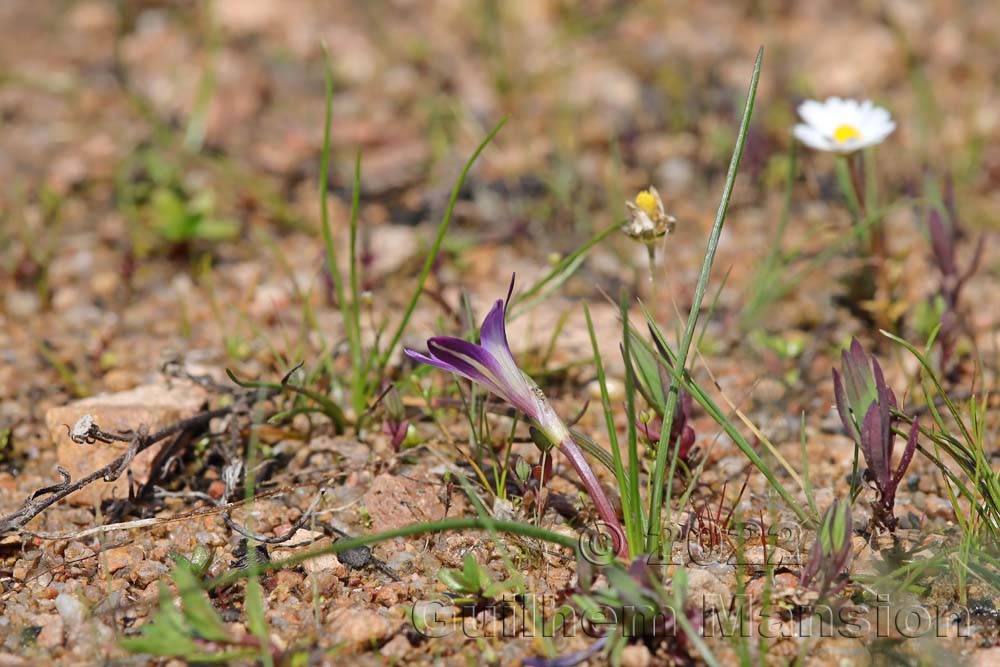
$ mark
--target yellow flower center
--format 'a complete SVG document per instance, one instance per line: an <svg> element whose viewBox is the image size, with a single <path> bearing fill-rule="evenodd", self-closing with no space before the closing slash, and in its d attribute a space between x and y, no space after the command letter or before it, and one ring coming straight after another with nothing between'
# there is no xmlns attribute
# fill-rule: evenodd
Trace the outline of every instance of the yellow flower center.
<svg viewBox="0 0 1000 667"><path fill-rule="evenodd" d="M851 140L860 138L861 134L857 128L851 125L843 124L836 128L833 134L833 139L838 143L843 144Z"/></svg>
<svg viewBox="0 0 1000 667"><path fill-rule="evenodd" d="M657 213L657 202L655 197L648 190L643 190L636 196L635 201L636 205L649 216L652 217Z"/></svg>

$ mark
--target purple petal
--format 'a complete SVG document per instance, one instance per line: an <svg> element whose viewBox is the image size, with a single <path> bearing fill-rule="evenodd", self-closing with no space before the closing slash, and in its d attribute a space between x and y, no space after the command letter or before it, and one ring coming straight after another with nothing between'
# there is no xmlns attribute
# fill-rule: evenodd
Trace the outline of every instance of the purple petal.
<svg viewBox="0 0 1000 667"><path fill-rule="evenodd" d="M445 370L482 385L488 390L505 398L505 394L496 384L492 378L495 373L487 374L478 369L483 366L478 367L464 361L463 358L447 351L447 346L455 346L456 342L474 348L476 359L480 358L486 354L480 347L461 339L446 337L437 337L428 340L429 355L404 347L404 354L415 360Z"/></svg>
<svg viewBox="0 0 1000 667"><path fill-rule="evenodd" d="M458 338L448 337L436 337L428 340L428 347L430 354L437 362L437 366L447 369L477 383L506 400L533 419L538 419L537 405L529 399L533 397L522 373L514 366L515 374L509 373L489 351L483 347Z"/></svg>
<svg viewBox="0 0 1000 667"><path fill-rule="evenodd" d="M495 359L501 370L501 377L508 384L511 392L507 399L525 413L537 419L541 411L538 407L539 402L531 383L519 368L512 354L506 334L505 325L505 313L514 285L513 276L506 300L497 300L483 322L480 332L481 345Z"/></svg>
<svg viewBox="0 0 1000 667"><path fill-rule="evenodd" d="M456 374L465 375L461 371L450 364L410 348L404 348L403 351L408 357L418 362L427 364Z"/></svg>
<svg viewBox="0 0 1000 667"><path fill-rule="evenodd" d="M512 356L510 350L506 336L504 319L505 315L505 306L504 301L498 299L483 321L480 332L481 344L496 357L498 351L505 352L507 356Z"/></svg>
<svg viewBox="0 0 1000 667"><path fill-rule="evenodd" d="M516 277L516 273L512 273L511 281L508 288L508 292L505 299L505 306L504 304L505 310L508 304L509 305L514 288L515 284Z"/></svg>
<svg viewBox="0 0 1000 667"><path fill-rule="evenodd" d="M504 325L504 318L507 308L503 301L498 300L483 321L483 325L479 331L479 339L486 351L493 355L503 372L504 377L513 383L522 377L521 369L519 369L507 341L507 329Z"/></svg>

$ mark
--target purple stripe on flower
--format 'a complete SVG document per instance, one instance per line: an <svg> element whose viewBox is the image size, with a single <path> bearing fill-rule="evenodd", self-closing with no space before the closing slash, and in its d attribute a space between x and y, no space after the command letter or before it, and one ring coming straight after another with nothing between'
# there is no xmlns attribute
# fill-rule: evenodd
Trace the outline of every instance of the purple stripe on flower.
<svg viewBox="0 0 1000 667"><path fill-rule="evenodd" d="M478 384L507 401L545 429L554 430L561 436L560 424L553 423L551 411L534 388L532 383L517 366L507 342L504 321L506 303L498 299L481 326L481 344L475 344L456 337L434 337L428 340L428 355L406 348L404 353L418 361L452 372Z"/></svg>
<svg viewBox="0 0 1000 667"><path fill-rule="evenodd" d="M502 369L493 356L480 346L458 338L450 337L434 337L427 341L429 355L438 362L438 366L481 384L502 397L506 397Z"/></svg>

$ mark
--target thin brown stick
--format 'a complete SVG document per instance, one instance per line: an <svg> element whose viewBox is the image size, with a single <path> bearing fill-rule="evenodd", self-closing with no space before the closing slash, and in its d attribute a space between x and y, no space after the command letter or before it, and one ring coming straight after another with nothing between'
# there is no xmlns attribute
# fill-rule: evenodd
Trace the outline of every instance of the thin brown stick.
<svg viewBox="0 0 1000 667"><path fill-rule="evenodd" d="M40 489L29 495L20 509L0 520L0 535L20 528L52 505L73 493L100 479L116 479L135 455L166 438L185 431L205 429L212 419L230 414L242 402L236 401L233 405L203 412L190 418L181 420L154 433L143 436L141 430L124 436L105 433L95 426L91 431L97 435L130 442L130 449L105 466L72 483L68 473L63 470L59 471L63 478L62 483Z"/></svg>

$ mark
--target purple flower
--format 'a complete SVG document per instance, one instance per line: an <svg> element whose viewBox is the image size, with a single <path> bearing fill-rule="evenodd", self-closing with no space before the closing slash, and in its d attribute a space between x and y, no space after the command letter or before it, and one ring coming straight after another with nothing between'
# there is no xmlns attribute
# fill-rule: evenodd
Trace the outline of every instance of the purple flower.
<svg viewBox="0 0 1000 667"><path fill-rule="evenodd" d="M506 300L497 300L481 326L480 345L455 337L432 337L427 341L428 353L421 353L405 347L403 352L413 359L453 373L480 385L506 401L528 417L569 460L595 503L598 514L614 534L618 554L624 553L626 549L624 534L612 505L600 485L599 481L566 427L535 382L518 368L510 349L505 330L505 310L515 283L512 279Z"/></svg>
<svg viewBox="0 0 1000 667"><path fill-rule="evenodd" d="M568 432L535 383L519 369L514 360L507 340L504 322L506 304L504 300L497 300L481 326L481 344L475 344L456 337L432 337L427 341L428 355L407 348L403 350L408 356L418 361L452 372L476 383L508 402L537 423L541 430L554 441L558 442L568 436Z"/></svg>

